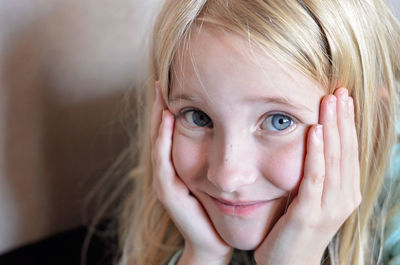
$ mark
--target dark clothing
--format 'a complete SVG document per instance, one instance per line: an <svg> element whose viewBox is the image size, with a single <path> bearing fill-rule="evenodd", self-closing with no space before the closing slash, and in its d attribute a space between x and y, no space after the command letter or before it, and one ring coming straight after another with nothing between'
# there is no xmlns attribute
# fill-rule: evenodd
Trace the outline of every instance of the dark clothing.
<svg viewBox="0 0 400 265"><path fill-rule="evenodd" d="M81 252L84 241L87 234L87 230L84 226L79 228L64 232L39 241L18 248L8 252L0 256L0 265L81 265ZM116 247L114 242L109 239L96 235L91 238L87 253L86 265L111 265L113 262Z"/></svg>

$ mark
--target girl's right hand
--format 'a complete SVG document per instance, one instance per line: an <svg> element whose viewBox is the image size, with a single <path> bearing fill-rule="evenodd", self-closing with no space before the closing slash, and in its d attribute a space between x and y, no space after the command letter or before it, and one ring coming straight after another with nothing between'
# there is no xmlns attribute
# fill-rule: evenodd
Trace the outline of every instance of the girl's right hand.
<svg viewBox="0 0 400 265"><path fill-rule="evenodd" d="M158 82L156 84L156 98L152 110L151 130L152 152L153 180L153 187L159 199L166 209L174 223L181 233L184 238L185 242L184 250L178 264L228 264L231 258L233 251L232 247L226 244L216 232L204 209L197 199L192 195L187 187L176 174L171 157L172 143L172 138L174 127L174 116L168 109L160 94Z"/></svg>

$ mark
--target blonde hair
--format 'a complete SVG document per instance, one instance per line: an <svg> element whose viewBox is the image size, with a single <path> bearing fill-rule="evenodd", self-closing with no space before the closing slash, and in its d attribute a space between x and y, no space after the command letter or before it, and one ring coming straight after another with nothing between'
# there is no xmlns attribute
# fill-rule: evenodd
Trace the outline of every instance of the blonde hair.
<svg viewBox="0 0 400 265"><path fill-rule="evenodd" d="M167 0L159 15L154 29L148 87L145 92L145 108L139 113L141 121L137 136L131 140L139 143L139 160L135 168L127 175L123 185L130 185L132 189L124 193L119 222L119 234L121 250L120 264L153 265L166 264L176 250L183 247L183 239L152 189L152 176L150 130L149 124L154 94L154 81L159 80L163 95L166 101L174 80L173 70L176 56L190 41L190 34L193 28L203 25L210 26L242 36L270 56L293 67L305 75L317 81L331 94L336 87L347 87L354 100L360 158L362 203L340 229L329 245L327 253L330 257L325 263L362 265L380 263L382 236L386 217L385 202L378 204L378 198L382 187L391 149L395 141L395 123L400 74L400 32L398 23L384 2L376 0L355 0L351 1L335 0L211 0Z"/></svg>

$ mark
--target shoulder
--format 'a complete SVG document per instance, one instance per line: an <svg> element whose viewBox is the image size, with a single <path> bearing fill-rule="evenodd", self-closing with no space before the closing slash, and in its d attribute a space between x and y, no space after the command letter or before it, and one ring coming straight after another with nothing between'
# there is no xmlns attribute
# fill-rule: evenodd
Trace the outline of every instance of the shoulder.
<svg viewBox="0 0 400 265"><path fill-rule="evenodd" d="M384 249L384 260L385 264L392 265L400 265L400 143L398 143L393 147L392 155L386 178L386 186L390 192L391 198L388 207L388 213L389 213L385 228L383 247ZM399 127L397 131L399 132Z"/></svg>
<svg viewBox="0 0 400 265"><path fill-rule="evenodd" d="M386 262L385 264L392 265L400 265L400 212L397 212L393 217L389 219L386 225L384 246L385 252L384 258Z"/></svg>

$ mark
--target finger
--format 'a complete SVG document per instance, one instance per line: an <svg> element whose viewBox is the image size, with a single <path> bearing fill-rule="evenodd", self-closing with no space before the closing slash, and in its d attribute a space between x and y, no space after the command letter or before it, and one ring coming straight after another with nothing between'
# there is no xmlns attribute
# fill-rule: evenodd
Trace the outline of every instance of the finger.
<svg viewBox="0 0 400 265"><path fill-rule="evenodd" d="M338 126L340 139L341 159L341 187L348 195L354 191L354 180L353 182L354 174L354 161L356 153L355 152L355 145L353 136L353 132L354 122L350 116L350 111L348 102L349 100L348 93L347 89L343 88L339 88L335 93L338 100L337 109Z"/></svg>
<svg viewBox="0 0 400 265"><path fill-rule="evenodd" d="M163 163L164 163L168 166L168 170L172 169L171 158L172 138L174 122L174 118L172 114L167 110L163 110L162 115L162 119L159 131L159 138L160 142L159 149L160 155L162 159Z"/></svg>
<svg viewBox="0 0 400 265"><path fill-rule="evenodd" d="M358 140L357 133L355 125L353 126L352 127L352 136L354 147L353 145L354 151L354 155L353 159L354 167L354 173L355 175L353 179L354 181L354 193L356 197L355 201L356 200L359 204L361 202L360 177L360 170L359 157ZM353 98L349 97L348 104L350 106L348 106L350 114L350 118L353 124L355 124L354 103Z"/></svg>
<svg viewBox="0 0 400 265"><path fill-rule="evenodd" d="M155 142L155 141L157 137L161 120L162 113L163 107L160 100L160 93L159 82L156 82L155 87L155 96L152 108L151 125L151 141L153 146Z"/></svg>
<svg viewBox="0 0 400 265"><path fill-rule="evenodd" d="M175 170L172 164L171 158L172 138L174 122L173 115L167 110L162 111L162 118L157 139L155 142L154 149L153 170L155 171L153 175L157 185L159 185L160 191L160 196L164 196L167 190L174 184L175 180Z"/></svg>
<svg viewBox="0 0 400 265"><path fill-rule="evenodd" d="M304 171L304 175L299 188L298 198L301 205L308 205L313 204L313 207L321 207L321 201L323 189L325 174L324 144L323 139L323 130L322 125L315 125L310 128L308 133L307 140L307 151L305 159Z"/></svg>
<svg viewBox="0 0 400 265"><path fill-rule="evenodd" d="M324 150L325 166L325 175L323 197L323 202L332 202L336 200L337 192L340 187L340 141L337 122L337 114L336 109L337 101L335 95L327 95L323 100L321 104L321 111L320 120L323 127Z"/></svg>

